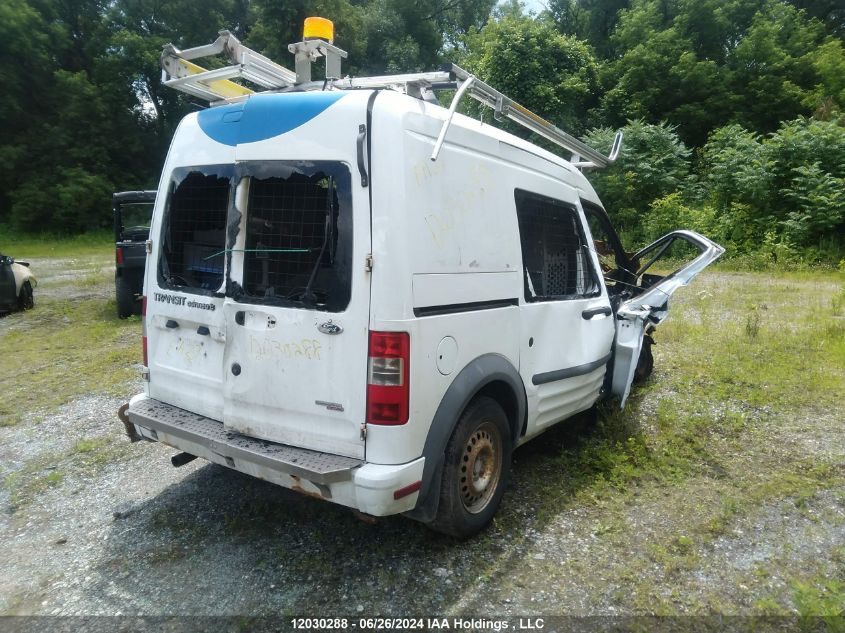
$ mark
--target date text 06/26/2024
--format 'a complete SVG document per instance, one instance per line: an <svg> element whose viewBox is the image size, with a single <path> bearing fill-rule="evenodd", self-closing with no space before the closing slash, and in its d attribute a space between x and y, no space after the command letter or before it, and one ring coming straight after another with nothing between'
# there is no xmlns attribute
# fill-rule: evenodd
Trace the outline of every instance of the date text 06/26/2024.
<svg viewBox="0 0 845 633"><path fill-rule="evenodd" d="M394 630L398 631L421 630L493 631L497 632L505 630L539 631L544 628L545 623L543 618L519 618L515 620L455 617L432 617L420 618L386 617L337 618L325 617L315 618L297 617L290 620L293 630L348 630L381 631Z"/></svg>

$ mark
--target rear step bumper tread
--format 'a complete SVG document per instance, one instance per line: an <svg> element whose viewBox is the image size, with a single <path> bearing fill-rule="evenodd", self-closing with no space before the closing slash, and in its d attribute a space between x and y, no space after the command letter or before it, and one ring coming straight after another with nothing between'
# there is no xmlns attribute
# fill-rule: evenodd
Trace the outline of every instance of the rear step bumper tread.
<svg viewBox="0 0 845 633"><path fill-rule="evenodd" d="M304 478L317 484L327 484L350 480L354 469L364 464L363 460L289 446L249 437L225 429L222 423L153 399L145 399L131 405L127 412L130 421L138 426L203 445L212 452L221 456L262 465L277 471Z"/></svg>

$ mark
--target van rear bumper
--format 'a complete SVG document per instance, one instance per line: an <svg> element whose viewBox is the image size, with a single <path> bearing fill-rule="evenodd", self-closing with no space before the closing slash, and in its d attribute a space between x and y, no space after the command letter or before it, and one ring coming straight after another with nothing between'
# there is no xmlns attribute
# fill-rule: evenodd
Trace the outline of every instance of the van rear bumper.
<svg viewBox="0 0 845 633"><path fill-rule="evenodd" d="M306 494L344 505L375 516L382 516L409 511L415 507L419 493L414 492L395 500L393 493L422 480L424 457L402 465L371 464L359 459L274 443L245 436L225 429L222 423L139 394L130 401L126 416L137 434L145 439L160 442L204 459ZM132 438L131 430L127 427L127 434Z"/></svg>

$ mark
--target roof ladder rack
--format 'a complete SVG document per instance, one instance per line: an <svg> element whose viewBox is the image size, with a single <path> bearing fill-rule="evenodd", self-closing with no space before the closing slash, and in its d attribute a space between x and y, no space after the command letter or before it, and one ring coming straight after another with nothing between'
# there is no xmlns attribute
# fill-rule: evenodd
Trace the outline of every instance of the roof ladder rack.
<svg viewBox="0 0 845 633"><path fill-rule="evenodd" d="M254 93L254 91L231 80L236 78L245 80L268 89L277 89L294 85L297 81L295 73L245 46L228 30L223 30L212 44L181 50L170 44L165 45L161 56L162 76L163 84L211 102L229 100L243 97ZM222 68L208 70L190 61L202 57L217 55L223 53L233 64Z"/></svg>
<svg viewBox="0 0 845 633"><path fill-rule="evenodd" d="M605 167L614 162L618 156L622 141L622 131L617 132L609 155L605 156L584 143L493 88L458 66L451 63L445 70L458 81L459 87L449 108L449 115L444 123L430 158L435 162L441 148L459 100L466 94L494 110L494 115L497 120L508 119L551 141L561 147L573 152L573 164L579 168ZM582 163L581 157L588 159Z"/></svg>
<svg viewBox="0 0 845 633"><path fill-rule="evenodd" d="M269 90L318 90L397 89L411 96L435 102L434 90L456 90L430 157L431 161L436 161L462 96L468 95L493 110L496 120L508 119L541 136L572 153L571 162L577 169L604 168L617 160L622 144L622 131L616 133L610 153L606 156L516 102L458 66L451 64L436 72L366 77L340 77L340 61L347 53L331 44L333 31L310 37L306 20L305 40L288 47L296 56L296 73L243 45L230 31L222 30L214 43L181 51L172 44L165 45L161 58L163 84L216 104L242 99L255 92L231 79L243 79ZM222 68L207 70L189 60L223 53L234 63ZM326 57L326 80L311 81L310 65L320 57Z"/></svg>

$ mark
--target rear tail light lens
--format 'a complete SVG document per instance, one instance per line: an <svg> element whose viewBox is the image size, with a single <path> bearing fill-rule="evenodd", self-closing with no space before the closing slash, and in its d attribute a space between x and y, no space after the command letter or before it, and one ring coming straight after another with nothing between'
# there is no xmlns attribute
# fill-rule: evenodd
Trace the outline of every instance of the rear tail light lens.
<svg viewBox="0 0 845 633"><path fill-rule="evenodd" d="M121 265L122 265L124 260L124 256L122 247L116 247L116 264Z"/></svg>
<svg viewBox="0 0 845 633"><path fill-rule="evenodd" d="M409 368L410 344L408 332L379 332L371 331L369 343L367 402L367 423L379 425L403 425L409 420Z"/></svg>
<svg viewBox="0 0 845 633"><path fill-rule="evenodd" d="M146 319L147 297L143 295L142 300L141 316L142 320L142 346L143 366L148 367L147 335L146 328Z"/></svg>

